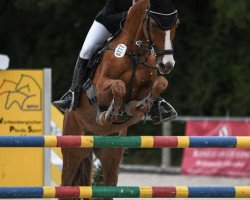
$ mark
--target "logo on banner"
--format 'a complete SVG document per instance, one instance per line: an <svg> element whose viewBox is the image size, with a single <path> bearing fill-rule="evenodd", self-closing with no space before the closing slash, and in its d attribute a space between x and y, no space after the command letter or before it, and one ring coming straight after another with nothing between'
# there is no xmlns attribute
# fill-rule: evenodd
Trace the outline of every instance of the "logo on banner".
<svg viewBox="0 0 250 200"><path fill-rule="evenodd" d="M220 129L218 133L219 136L229 136L231 131L230 131L228 126L224 125L220 128Z"/></svg>
<svg viewBox="0 0 250 200"><path fill-rule="evenodd" d="M4 106L6 110L7 110L11 109L14 105L18 106L20 110L25 111L40 111L42 108L42 90L40 86L37 82L32 76L28 75L21 74L21 75L20 79L16 82L12 80L10 80L4 79L0 85L0 98L2 98L4 102Z"/></svg>

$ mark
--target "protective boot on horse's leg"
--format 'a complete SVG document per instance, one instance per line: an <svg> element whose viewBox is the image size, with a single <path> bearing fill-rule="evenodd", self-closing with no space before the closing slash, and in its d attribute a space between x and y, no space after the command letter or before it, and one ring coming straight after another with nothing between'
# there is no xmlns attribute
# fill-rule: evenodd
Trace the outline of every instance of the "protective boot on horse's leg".
<svg viewBox="0 0 250 200"><path fill-rule="evenodd" d="M58 101L54 101L53 104L55 106L64 112L67 111L74 111L78 106L79 108L81 93L82 95L82 86L85 81L87 77L88 71L89 70L88 65L89 60L92 56L97 48L109 38L111 34L110 33L103 25L96 21L94 21L94 22L88 33L82 48L75 67L72 84L70 90Z"/></svg>

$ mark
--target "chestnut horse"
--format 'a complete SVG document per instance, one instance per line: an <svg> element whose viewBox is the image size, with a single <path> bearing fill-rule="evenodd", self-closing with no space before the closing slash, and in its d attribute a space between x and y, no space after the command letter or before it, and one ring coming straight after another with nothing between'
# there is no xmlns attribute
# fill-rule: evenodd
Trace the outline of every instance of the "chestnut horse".
<svg viewBox="0 0 250 200"><path fill-rule="evenodd" d="M168 87L168 81L162 76L158 76L158 70L163 74L168 73L173 66L173 57L172 42L174 38L177 22L168 32L170 35L170 45L166 45L166 30L161 29L157 24L156 20L150 15L149 0L140 0L131 9L125 22L123 30L118 37L113 40L105 52L94 76L93 81L96 91L97 102L102 107L107 107L105 111L99 111L91 106L85 93L82 94L80 107L75 112L65 112L63 131L63 135L113 135L126 136L127 132L127 127L139 122L155 100ZM100 161L103 169L104 186L116 186L118 179L118 175L119 165L122 159L123 149L117 149L105 148L96 149L62 148L63 159L62 182L62 186L76 186L85 185L90 186L92 177L92 160L93 152ZM114 55L114 49L121 44L124 44L127 48L125 56L118 57ZM124 115L129 116L125 121L120 120Z"/></svg>

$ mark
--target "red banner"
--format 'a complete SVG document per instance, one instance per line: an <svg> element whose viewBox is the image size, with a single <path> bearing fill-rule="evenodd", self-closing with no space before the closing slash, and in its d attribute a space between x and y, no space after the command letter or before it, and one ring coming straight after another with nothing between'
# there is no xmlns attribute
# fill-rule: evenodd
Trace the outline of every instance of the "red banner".
<svg viewBox="0 0 250 200"><path fill-rule="evenodd" d="M199 149L197 148L189 148L184 150L184 155L182 163L182 173L188 175L199 175L220 176L243 177L250 177L250 149L236 149L214 148ZM246 121L238 122L240 121L188 121L186 127L186 136L191 136L250 136L250 123Z"/></svg>

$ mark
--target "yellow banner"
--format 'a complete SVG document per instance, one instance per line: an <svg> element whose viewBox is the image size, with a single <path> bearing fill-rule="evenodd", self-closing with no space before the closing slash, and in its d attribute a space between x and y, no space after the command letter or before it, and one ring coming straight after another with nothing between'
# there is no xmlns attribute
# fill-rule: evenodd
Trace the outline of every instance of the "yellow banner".
<svg viewBox="0 0 250 200"><path fill-rule="evenodd" d="M44 82L43 77L43 70L8 70L6 71L0 71L0 135L17 136L32 136L43 135L43 102L43 88ZM43 186L43 149L33 148L0 148L0 186Z"/></svg>

